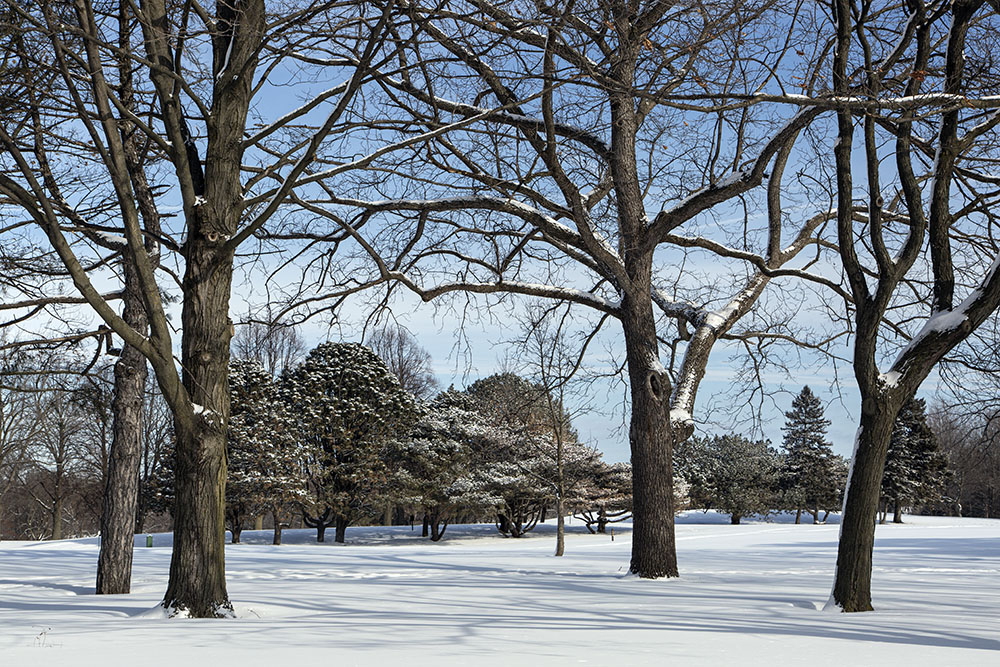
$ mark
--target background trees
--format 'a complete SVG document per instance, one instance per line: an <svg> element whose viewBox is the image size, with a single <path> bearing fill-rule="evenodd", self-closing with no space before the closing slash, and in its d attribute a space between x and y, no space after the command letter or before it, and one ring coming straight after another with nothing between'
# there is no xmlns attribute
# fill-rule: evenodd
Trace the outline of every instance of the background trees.
<svg viewBox="0 0 1000 667"><path fill-rule="evenodd" d="M902 523L903 506L918 506L927 502L944 501L943 492L950 476L946 457L939 451L936 436L928 424L925 401L921 399L911 399L902 408L896 418L890 438L881 488L882 515L880 520L884 522L888 506L892 507L894 523Z"/></svg>
<svg viewBox="0 0 1000 667"><path fill-rule="evenodd" d="M690 443L691 451L688 455L693 457L696 463L689 466L692 497L704 507L717 509L731 515L731 524L738 525L743 517L754 515L766 515L775 508L780 462L776 451L763 441L753 441L735 434L695 439Z"/></svg>
<svg viewBox="0 0 1000 667"><path fill-rule="evenodd" d="M388 473L382 454L388 440L409 427L417 417L417 406L413 396L404 391L384 362L368 348L356 343L324 343L311 351L304 361L282 377L282 389L285 399L298 420L309 458L306 466L309 483L309 502L303 509L308 522L317 528L320 542L326 527L336 525L336 542L344 542L346 528L373 499L377 489L385 486Z"/></svg>
<svg viewBox="0 0 1000 667"><path fill-rule="evenodd" d="M274 544L280 544L281 524L287 509L305 501L307 496L305 480L302 473L305 457L304 445L297 423L288 406L282 402L279 388L272 375L257 361L235 360L231 364L229 384L233 408L228 429L227 456L229 471L226 488L226 511L233 543L239 543L244 521L269 511L274 519Z"/></svg>
<svg viewBox="0 0 1000 667"><path fill-rule="evenodd" d="M819 510L836 507L840 500L843 482L838 473L838 462L831 445L825 438L829 420L825 419L821 402L806 385L793 401L791 410L785 413L786 418L783 445L785 451L781 466L781 486L784 504L796 510L796 524L800 519L801 509L805 508L812 514L814 523L819 523Z"/></svg>

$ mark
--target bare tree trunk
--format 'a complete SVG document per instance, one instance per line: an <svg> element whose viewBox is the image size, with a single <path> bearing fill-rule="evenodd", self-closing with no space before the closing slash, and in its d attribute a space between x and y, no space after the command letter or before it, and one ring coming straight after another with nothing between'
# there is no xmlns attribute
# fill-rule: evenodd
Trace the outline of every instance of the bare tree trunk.
<svg viewBox="0 0 1000 667"><path fill-rule="evenodd" d="M96 594L125 594L130 592L134 539L134 532L137 522L139 474L142 446L141 442L143 399L147 377L146 358L132 346L125 345L121 355L114 368L113 437L109 458L108 472L101 517L101 541L97 567ZM146 331L146 316L138 291L133 269L127 261L124 268L126 279L124 319L139 331Z"/></svg>
<svg viewBox="0 0 1000 667"><path fill-rule="evenodd" d="M897 411L870 397L863 397L860 428L847 489L838 550L837 571L833 594L835 602L846 612L872 611L870 587L872 556L881 483L891 430Z"/></svg>
<svg viewBox="0 0 1000 667"><path fill-rule="evenodd" d="M894 506L893 523L899 524L903 524L902 515L902 510L901 503L898 497L894 499Z"/></svg>
<svg viewBox="0 0 1000 667"><path fill-rule="evenodd" d="M657 345L651 303L647 301L639 306L634 305L622 320L625 338L632 407L629 433L633 471L633 535L630 571L643 578L678 577L674 535L672 460L672 442L669 416L670 384L658 360Z"/></svg>
<svg viewBox="0 0 1000 667"><path fill-rule="evenodd" d="M427 513L425 512L423 516L422 537L427 537L429 534L429 527L430 521Z"/></svg>
<svg viewBox="0 0 1000 667"><path fill-rule="evenodd" d="M219 241L222 237L209 230L222 224L205 221L190 238L184 286L185 297L182 313L184 332L182 348L183 382L194 408L190 419L175 419L177 443L174 545L165 607L199 617L230 615L232 609L226 589L224 540L225 530L226 435L224 428L229 416L229 396L228 379L229 347L234 327L228 317L232 270L232 254L222 252ZM218 202L232 210L239 210L238 202ZM235 228L236 220L228 220L227 225ZM230 166L238 171L238 164Z"/></svg>
<svg viewBox="0 0 1000 667"><path fill-rule="evenodd" d="M562 496L556 498L555 506L557 523L557 535L555 556L560 557L564 555L565 547L565 531L564 508Z"/></svg>
<svg viewBox="0 0 1000 667"><path fill-rule="evenodd" d="M281 545L282 541L282 532L283 524L278 510L272 510L273 524L273 536L272 545Z"/></svg>
<svg viewBox="0 0 1000 667"><path fill-rule="evenodd" d="M57 481L56 490L56 495L53 500L51 512L51 540L62 540L63 500L60 485Z"/></svg>
<svg viewBox="0 0 1000 667"><path fill-rule="evenodd" d="M795 520L794 524L800 524L802 510L800 507L796 509Z"/></svg>
<svg viewBox="0 0 1000 667"><path fill-rule="evenodd" d="M343 544L346 538L346 532L349 522L347 518L338 515L335 525L335 542Z"/></svg>
<svg viewBox="0 0 1000 667"><path fill-rule="evenodd" d="M113 433L101 519L101 541L97 571L96 594L124 594L130 592L131 574L135 531L141 531L145 513L139 511L139 482L142 456L143 406L148 373L146 358L134 346L123 343L122 353L114 368ZM140 157L144 150L137 130L130 122L121 129L124 157L140 215L145 228L154 238L160 231L160 216ZM122 261L123 285L123 320L142 336L148 333L148 316L144 302L140 277L132 260L124 253ZM121 101L130 111L135 111L133 76L134 66L124 48L119 58L119 80ZM132 35L130 12L125 2L119 7L119 44L124 47L130 43ZM155 262L158 257L155 243L147 240L146 247Z"/></svg>
<svg viewBox="0 0 1000 667"><path fill-rule="evenodd" d="M731 525L740 525L741 521L741 515L735 513L731 515Z"/></svg>
<svg viewBox="0 0 1000 667"><path fill-rule="evenodd" d="M264 515L257 515L254 520L254 526L253 530L258 531L263 530L263 523Z"/></svg>

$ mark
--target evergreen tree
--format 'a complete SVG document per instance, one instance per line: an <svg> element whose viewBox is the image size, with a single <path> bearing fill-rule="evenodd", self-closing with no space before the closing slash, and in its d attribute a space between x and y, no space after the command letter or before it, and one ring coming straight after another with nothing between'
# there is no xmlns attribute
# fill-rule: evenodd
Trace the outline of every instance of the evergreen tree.
<svg viewBox="0 0 1000 667"><path fill-rule="evenodd" d="M250 360L233 360L230 365L229 379L231 411L227 440L228 474L226 488L226 516L231 530L233 543L238 543L245 520L269 512L274 516L274 544L280 544L282 518L289 507L305 500L305 480L301 467L303 453L296 423L281 396L273 377L259 362Z"/></svg>
<svg viewBox="0 0 1000 667"><path fill-rule="evenodd" d="M710 507L731 515L731 524L738 525L743 517L758 514L766 514L773 508L779 472L779 460L777 452L765 441L753 441L735 434L707 438L692 438L689 457L698 460L696 467L700 470L700 476L695 478L691 493L693 498L699 498L706 508Z"/></svg>
<svg viewBox="0 0 1000 667"><path fill-rule="evenodd" d="M806 508L813 516L813 523L819 523L819 511L836 505L839 499L838 466L830 444L826 439L826 432L831 422L824 417L823 407L819 399L806 385L793 401L791 410L785 413L783 447L785 451L781 476L781 490L785 506L796 509L796 523L799 523L802 509Z"/></svg>
<svg viewBox="0 0 1000 667"><path fill-rule="evenodd" d="M346 527L365 512L373 510L377 494L386 489L389 472L385 462L385 449L390 441L408 432L418 415L417 404L413 396L402 388L397 378L371 349L356 343L328 343L316 347L300 365L285 373L282 378L282 391L301 426L308 453L304 463L310 490L309 501L303 504L303 517L307 525L317 528L317 541L323 541L325 528L336 526L336 542L344 542Z"/></svg>
<svg viewBox="0 0 1000 667"><path fill-rule="evenodd" d="M890 503L893 509L895 523L902 523L902 507L940 499L950 475L945 455L939 450L937 439L927 422L926 405L924 399L910 399L903 407L896 418L890 438L886 463L881 485L882 507L882 519L884 523Z"/></svg>
<svg viewBox="0 0 1000 667"><path fill-rule="evenodd" d="M479 481L474 471L474 441L485 434L488 428L482 417L476 413L468 396L449 388L424 407L423 414L414 426L411 434L390 444L389 458L396 464L391 479L393 501L412 512L422 513L432 541L441 540L449 522L460 512L477 512L495 507L501 500L490 494Z"/></svg>

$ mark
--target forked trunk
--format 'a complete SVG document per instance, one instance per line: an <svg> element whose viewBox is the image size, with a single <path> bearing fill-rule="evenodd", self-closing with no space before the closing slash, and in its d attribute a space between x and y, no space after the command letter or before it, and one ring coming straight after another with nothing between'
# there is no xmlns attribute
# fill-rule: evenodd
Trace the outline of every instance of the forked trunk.
<svg viewBox="0 0 1000 667"><path fill-rule="evenodd" d="M633 536L630 572L644 578L678 577L674 535L672 460L672 441L669 418L670 385L666 374L658 360L657 343L651 305L648 301L623 318L631 398L630 442L633 473Z"/></svg>
<svg viewBox="0 0 1000 667"><path fill-rule="evenodd" d="M892 426L898 409L897 401L879 400L873 397L863 397L860 425L844 505L833 595L833 602L845 612L872 611L871 593L872 555L881 484Z"/></svg>

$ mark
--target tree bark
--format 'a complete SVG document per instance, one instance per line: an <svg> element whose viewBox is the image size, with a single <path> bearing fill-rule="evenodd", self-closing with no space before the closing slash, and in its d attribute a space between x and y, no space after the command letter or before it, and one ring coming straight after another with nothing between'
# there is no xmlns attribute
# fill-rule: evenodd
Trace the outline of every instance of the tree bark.
<svg viewBox="0 0 1000 667"><path fill-rule="evenodd" d="M556 543L555 556L560 557L564 555L565 547L565 525L563 499L560 497L555 500L555 505L557 524L557 538Z"/></svg>
<svg viewBox="0 0 1000 667"><path fill-rule="evenodd" d="M349 522L347 518L340 516L338 516L335 523L335 543L345 544L346 532Z"/></svg>
<svg viewBox="0 0 1000 667"><path fill-rule="evenodd" d="M797 507L796 511L795 520L794 524L800 524L802 509Z"/></svg>
<svg viewBox="0 0 1000 667"><path fill-rule="evenodd" d="M272 511L273 523L273 534L272 545L281 545L282 541L282 531L283 525L278 510Z"/></svg>
<svg viewBox="0 0 1000 667"><path fill-rule="evenodd" d="M185 296L182 312L184 332L182 348L183 383L193 405L193 414L174 419L177 442L174 547L164 605L175 612L185 612L194 617L228 616L233 612L226 589L224 540L225 536L226 425L229 418L229 396L228 377L229 349L233 328L228 316L232 273L232 254L221 252L219 234L211 230L225 224L235 233L236 220L207 221L196 227L188 241L187 267L183 285ZM233 210L239 210L239 202L225 202Z"/></svg>
<svg viewBox="0 0 1000 667"><path fill-rule="evenodd" d="M860 426L847 489L838 550L836 578L833 593L834 601L845 612L872 611L870 584L871 578L872 554L882 478L891 430L897 411L894 400L892 405L869 396L863 397Z"/></svg>
<svg viewBox="0 0 1000 667"><path fill-rule="evenodd" d="M422 534L420 535L423 537L427 537L429 534L429 527L430 521L427 513L425 512L423 516Z"/></svg>
<svg viewBox="0 0 1000 667"><path fill-rule="evenodd" d="M126 594L130 592L135 527L137 522L139 475L142 446L141 440L143 411L143 399L147 377L146 359L133 346L125 345L114 367L113 432L101 518L101 538L96 580L96 594ZM136 284L133 268L125 261L126 286L123 318L139 331L144 331L146 318Z"/></svg>
<svg viewBox="0 0 1000 667"><path fill-rule="evenodd" d="M254 520L254 526L253 530L258 531L263 530L263 523L264 515L257 515Z"/></svg>
<svg viewBox="0 0 1000 667"><path fill-rule="evenodd" d="M62 540L62 534L63 500L60 485L57 481L56 490L56 496L53 500L51 515L51 540Z"/></svg>
<svg viewBox="0 0 1000 667"><path fill-rule="evenodd" d="M735 513L731 515L731 525L740 525L741 521L741 515Z"/></svg>
<svg viewBox="0 0 1000 667"><path fill-rule="evenodd" d="M678 577L674 535L672 460L672 441L669 417L670 386L667 376L658 360L657 344L651 301L623 306L626 314L622 321L624 331L631 396L630 444L633 473L633 534L630 572L644 578Z"/></svg>

